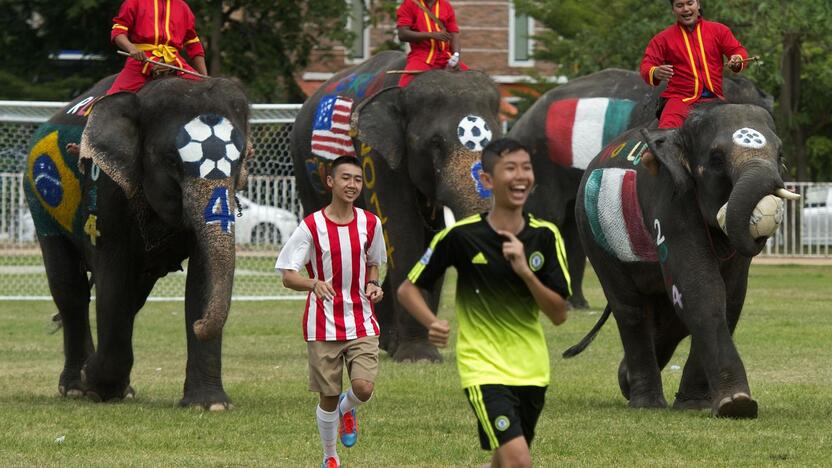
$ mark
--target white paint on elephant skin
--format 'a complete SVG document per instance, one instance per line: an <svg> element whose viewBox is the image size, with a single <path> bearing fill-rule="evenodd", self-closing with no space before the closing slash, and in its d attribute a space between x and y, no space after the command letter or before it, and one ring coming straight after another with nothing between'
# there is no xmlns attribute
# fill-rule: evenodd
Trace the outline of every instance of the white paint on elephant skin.
<svg viewBox="0 0 832 468"><path fill-rule="evenodd" d="M462 118L458 124L457 131L457 135L461 144L468 149L472 151L481 151L491 140L492 136L492 132L486 121L480 116L471 114Z"/></svg>
<svg viewBox="0 0 832 468"><path fill-rule="evenodd" d="M672 301L674 305L678 305L679 309L683 309L682 299L682 295L679 291L676 285L674 284L671 289Z"/></svg>
<svg viewBox="0 0 832 468"><path fill-rule="evenodd" d="M213 114L203 114L190 121L181 128L176 138L176 145L181 158L185 165L185 170L188 175L210 179L220 179L230 177L234 165L239 161L243 145L242 136L225 117Z"/></svg>
<svg viewBox="0 0 832 468"><path fill-rule="evenodd" d="M734 132L733 136L733 140L736 145L754 149L762 148L766 143L766 138L757 130L745 127Z"/></svg>

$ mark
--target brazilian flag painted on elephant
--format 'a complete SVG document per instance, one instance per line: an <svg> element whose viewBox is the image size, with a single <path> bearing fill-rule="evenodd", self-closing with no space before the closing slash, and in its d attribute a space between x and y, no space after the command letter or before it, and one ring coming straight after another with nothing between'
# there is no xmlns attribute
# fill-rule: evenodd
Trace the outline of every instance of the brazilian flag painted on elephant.
<svg viewBox="0 0 832 468"><path fill-rule="evenodd" d="M637 172L631 169L607 168L592 170L586 182L584 192L584 206L593 236L597 244L620 260L627 262L657 262L656 248L645 226L641 209L637 195Z"/></svg>
<svg viewBox="0 0 832 468"><path fill-rule="evenodd" d="M633 100L599 97L591 98L557 100L551 103L547 111L545 130L550 159L558 165L586 169L590 161L611 141L629 127L631 115L635 104Z"/></svg>
<svg viewBox="0 0 832 468"><path fill-rule="evenodd" d="M67 142L79 143L84 126L74 125L62 125L47 123L38 128L32 138L27 161L24 187L30 209L39 235L75 234L82 235L82 222L79 208L81 199L80 174L77 165L77 157L67 154L65 149Z"/></svg>

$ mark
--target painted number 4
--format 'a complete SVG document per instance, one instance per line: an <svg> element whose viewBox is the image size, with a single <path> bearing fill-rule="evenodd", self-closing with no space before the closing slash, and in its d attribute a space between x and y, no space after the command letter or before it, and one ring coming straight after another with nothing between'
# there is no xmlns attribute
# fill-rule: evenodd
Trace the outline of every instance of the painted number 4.
<svg viewBox="0 0 832 468"><path fill-rule="evenodd" d="M214 189L204 211L204 216L206 224L219 224L222 232L231 232L231 227L234 223L234 216L229 208L228 195L228 189L224 187L219 187Z"/></svg>

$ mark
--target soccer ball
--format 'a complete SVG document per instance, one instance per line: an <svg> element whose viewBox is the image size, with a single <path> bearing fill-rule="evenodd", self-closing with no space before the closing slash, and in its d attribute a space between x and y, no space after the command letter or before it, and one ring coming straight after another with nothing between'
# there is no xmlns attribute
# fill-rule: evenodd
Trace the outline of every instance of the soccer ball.
<svg viewBox="0 0 832 468"><path fill-rule="evenodd" d="M492 132L487 123L482 117L475 115L467 115L458 123L458 137L461 143L467 148L472 151L481 151L490 141L492 137Z"/></svg>
<svg viewBox="0 0 832 468"><path fill-rule="evenodd" d="M765 195L758 203L753 210L749 220L749 232L754 239L769 237L776 232L783 220L784 214L784 203L782 199L773 195ZM727 207L727 203L718 210L717 219L720 228L727 233L725 222Z"/></svg>
<svg viewBox="0 0 832 468"><path fill-rule="evenodd" d="M221 179L230 177L234 168L240 163L240 156L244 146L244 137L231 123L227 118L214 114L203 114L190 121L181 128L177 135L176 146L183 161L186 174L195 177L210 179Z"/></svg>

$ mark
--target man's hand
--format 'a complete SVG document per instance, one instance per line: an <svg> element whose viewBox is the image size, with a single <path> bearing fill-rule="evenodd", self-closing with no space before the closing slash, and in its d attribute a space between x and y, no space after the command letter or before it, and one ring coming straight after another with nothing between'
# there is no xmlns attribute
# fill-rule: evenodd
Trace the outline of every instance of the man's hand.
<svg viewBox="0 0 832 468"><path fill-rule="evenodd" d="M735 54L730 57L729 63L729 67L733 72L737 73L742 70L743 63L743 59L741 55Z"/></svg>
<svg viewBox="0 0 832 468"><path fill-rule="evenodd" d="M432 39L440 41L449 42L450 42L452 38L452 34L448 32L443 31L440 31L436 32L428 33Z"/></svg>
<svg viewBox="0 0 832 468"><path fill-rule="evenodd" d="M335 290L329 282L324 281L316 280L312 287L312 291L316 296L317 298L327 300L332 300L335 294Z"/></svg>
<svg viewBox="0 0 832 468"><path fill-rule="evenodd" d="M661 81L666 81L670 79L673 75L673 66L665 64L666 65L661 65L656 68L653 74L653 77Z"/></svg>
<svg viewBox="0 0 832 468"><path fill-rule="evenodd" d="M531 272L526 260L523 244L513 233L499 229L496 233L508 239L507 241L502 244L502 251L504 256L511 266L515 273L522 277Z"/></svg>
<svg viewBox="0 0 832 468"><path fill-rule="evenodd" d="M376 304L382 300L384 294L382 288L372 283L368 283L365 289L365 293L367 297L372 303Z"/></svg>
<svg viewBox="0 0 832 468"><path fill-rule="evenodd" d="M450 333L450 329L448 321L440 319L437 319L431 323L428 329L428 334L429 342L435 346L443 348L447 346Z"/></svg>

